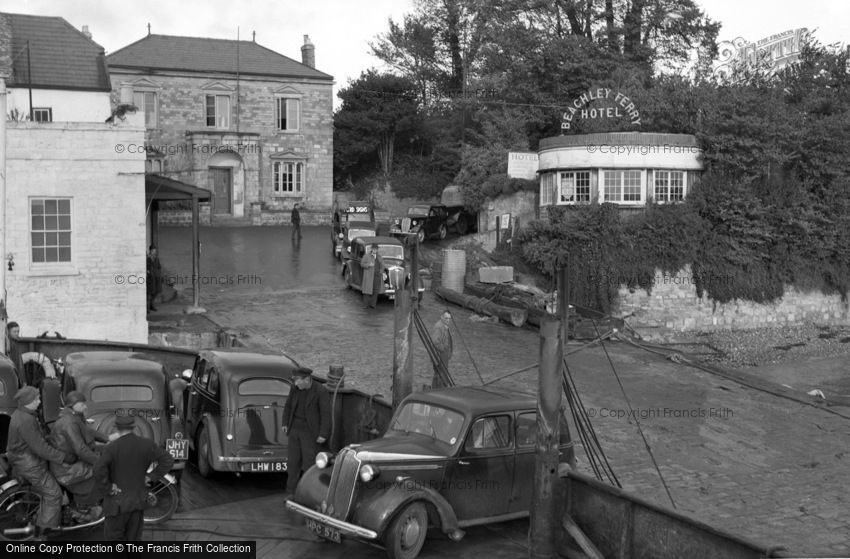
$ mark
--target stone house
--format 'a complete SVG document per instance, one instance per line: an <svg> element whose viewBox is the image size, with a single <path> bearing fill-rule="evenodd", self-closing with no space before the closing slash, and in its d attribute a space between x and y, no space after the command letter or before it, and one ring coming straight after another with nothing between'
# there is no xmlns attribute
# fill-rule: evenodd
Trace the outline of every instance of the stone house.
<svg viewBox="0 0 850 559"><path fill-rule="evenodd" d="M332 93L333 77L315 69L314 46L305 35L301 63L266 48L255 42L151 34L107 56L115 103L133 103L144 113L146 132L144 146L133 147L147 155L149 171L212 191L211 203L200 211L203 224L249 224L272 220L287 221L293 204L300 203L306 223L311 221L311 212L329 214L332 202Z"/></svg>
<svg viewBox="0 0 850 559"><path fill-rule="evenodd" d="M5 292L8 317L20 324L22 336L35 336L47 330L69 337L136 342L147 342L145 278L145 155L116 150L116 146L144 143L143 121L129 118L106 124L111 114L109 81L103 48L62 18L0 13L0 79L10 94L0 96L0 132L7 156L0 169L0 189L6 189L0 252L4 256L0 274ZM30 88L32 92L33 121L20 117L29 113Z"/></svg>

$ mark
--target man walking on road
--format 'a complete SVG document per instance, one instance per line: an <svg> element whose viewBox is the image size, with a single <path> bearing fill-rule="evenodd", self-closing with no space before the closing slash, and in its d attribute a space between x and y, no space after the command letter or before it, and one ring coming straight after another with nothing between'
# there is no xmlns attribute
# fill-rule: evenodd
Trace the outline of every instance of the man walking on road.
<svg viewBox="0 0 850 559"><path fill-rule="evenodd" d="M301 218L299 209L299 205L296 203L293 207L291 214L291 222L293 229L292 234L293 238L301 239L302 236L301 231Z"/></svg>
<svg viewBox="0 0 850 559"><path fill-rule="evenodd" d="M293 382L296 389L290 392L283 410L283 433L288 436L287 496L293 495L302 473L312 465L319 450L319 446L326 443L330 435L331 426L330 399L327 390L312 379L312 369L300 367L293 371Z"/></svg>
<svg viewBox="0 0 850 559"><path fill-rule="evenodd" d="M119 437L105 446L94 468L94 474L105 496L103 506L105 516L104 539L108 541L141 541L143 522L143 511L147 503L148 490L146 472L152 461L158 465L150 475L151 480L163 478L173 466L173 459L169 453L150 439L140 437L133 433L136 419L128 414L116 417L115 424Z"/></svg>
<svg viewBox="0 0 850 559"><path fill-rule="evenodd" d="M444 310L439 321L434 326L431 336L439 358L446 371L448 371L448 366L453 350L453 344L452 335L449 329L451 323L452 317L448 310ZM433 364L434 374L432 381L432 388L441 388L446 386L439 373L439 364Z"/></svg>

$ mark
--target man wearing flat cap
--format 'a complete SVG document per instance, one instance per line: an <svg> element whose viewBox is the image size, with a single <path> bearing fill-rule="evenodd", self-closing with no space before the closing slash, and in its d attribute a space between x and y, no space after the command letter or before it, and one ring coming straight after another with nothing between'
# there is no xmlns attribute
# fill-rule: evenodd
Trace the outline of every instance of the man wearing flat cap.
<svg viewBox="0 0 850 559"><path fill-rule="evenodd" d="M290 392L283 410L283 433L288 436L287 494L292 495L303 472L313 464L320 445L325 444L330 436L331 424L329 395L326 389L313 380L311 368L298 367L291 373L295 389Z"/></svg>
<svg viewBox="0 0 850 559"><path fill-rule="evenodd" d="M60 410L58 418L52 426L50 441L57 448L76 457L78 461L73 464L51 463L50 468L59 483L69 489L74 495L76 510L71 512L77 520L84 522L99 517L100 513L99 507L96 506L101 497L101 493L95 490L95 481L93 477L93 468L99 457L96 442L107 443L110 437L87 425L85 415L87 409L86 398L80 391L71 391L64 398L65 407Z"/></svg>
<svg viewBox="0 0 850 559"><path fill-rule="evenodd" d="M105 446L94 468L94 474L102 490L105 494L103 508L105 516L104 539L108 541L141 541L143 521L143 512L147 500L146 472L151 463L156 462L158 467L149 475L151 479L161 479L169 472L173 465L173 459L170 454L152 440L134 434L135 418L131 415L118 415L114 421L119 437Z"/></svg>
<svg viewBox="0 0 850 559"><path fill-rule="evenodd" d="M36 523L36 536L40 537L46 529L54 529L59 527L62 498L62 490L48 467L48 463L72 463L76 461L75 457L52 446L45 438L36 414L41 400L39 392L34 386L24 386L18 390L15 396L18 406L11 416L8 433L7 457L15 475L26 480L41 497L41 504Z"/></svg>

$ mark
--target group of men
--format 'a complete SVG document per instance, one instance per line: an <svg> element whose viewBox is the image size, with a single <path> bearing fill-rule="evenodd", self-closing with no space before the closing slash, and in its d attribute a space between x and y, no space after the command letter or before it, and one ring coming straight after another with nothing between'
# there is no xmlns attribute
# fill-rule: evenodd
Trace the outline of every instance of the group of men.
<svg viewBox="0 0 850 559"><path fill-rule="evenodd" d="M43 538L45 534L60 527L63 496L60 484L74 495L73 519L79 523L86 523L105 515L104 539L112 541L135 541L141 539L143 516L147 495L146 476L149 465L156 461L157 467L150 475L154 480L163 477L173 466L173 458L153 441L134 435L135 419L131 416L117 416L115 420L116 433L106 435L88 426L85 417L87 407L85 395L74 390L65 396L64 407L48 432L43 429L37 413L41 400L39 389L25 384L15 395L17 407L10 420L7 447L7 458L14 474L29 483L41 497L41 504L36 521L36 538Z"/></svg>

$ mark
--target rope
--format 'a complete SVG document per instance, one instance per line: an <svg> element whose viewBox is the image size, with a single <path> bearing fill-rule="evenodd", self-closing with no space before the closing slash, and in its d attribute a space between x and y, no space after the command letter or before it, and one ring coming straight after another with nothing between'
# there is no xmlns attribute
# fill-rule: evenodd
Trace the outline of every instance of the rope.
<svg viewBox="0 0 850 559"><path fill-rule="evenodd" d="M662 474L649 444L646 438L637 415L634 411L632 407L617 371L604 343L601 345L611 367L629 410L630 416L634 419L640 435L647 451L657 472L673 508L677 508L668 486ZM595 319L592 322L598 334L598 330Z"/></svg>
<svg viewBox="0 0 850 559"><path fill-rule="evenodd" d="M422 342L435 368L437 375L442 383L446 386L455 386L455 383L448 370L447 364L443 362L423 321L417 308L413 308L413 321Z"/></svg>
<svg viewBox="0 0 850 559"><path fill-rule="evenodd" d="M452 322L465 349L473 365L475 371L482 385L486 385L486 384L465 341L465 340L461 334L461 331L458 327L454 319L454 316L450 314Z"/></svg>

